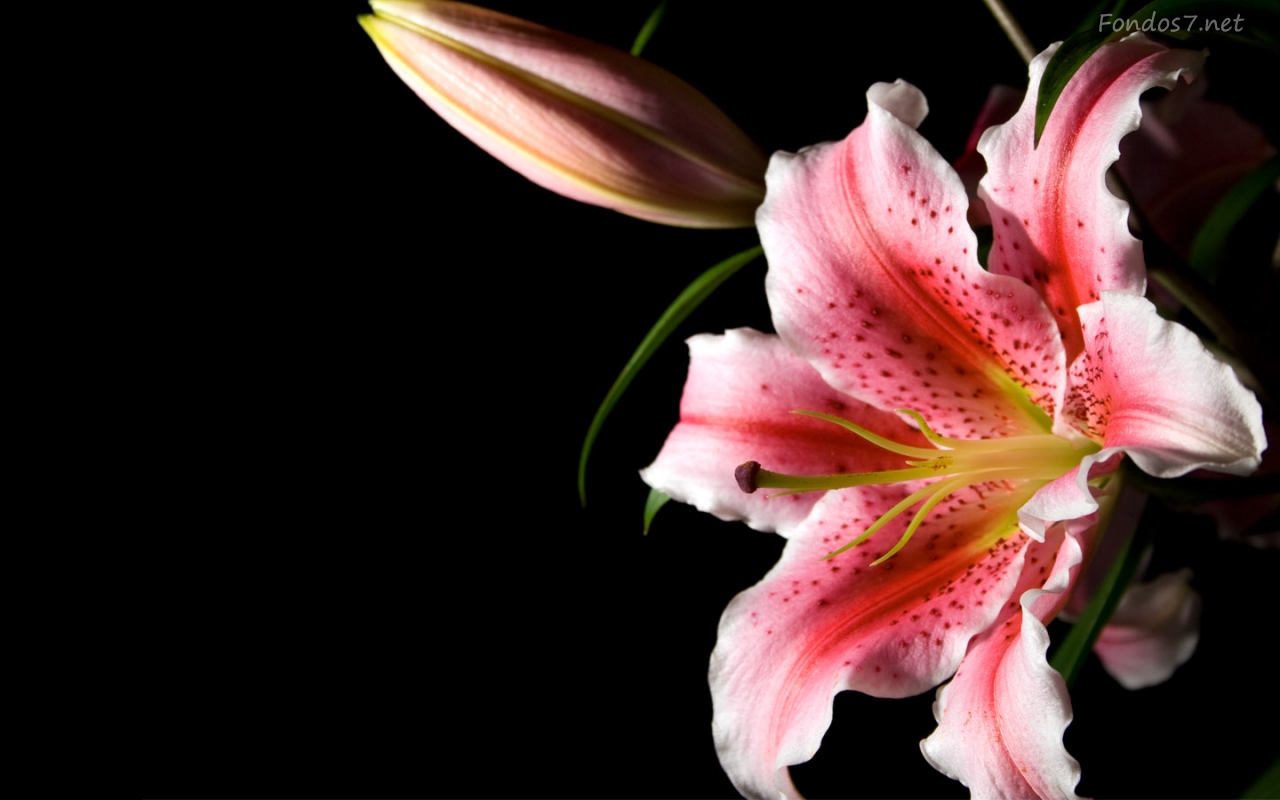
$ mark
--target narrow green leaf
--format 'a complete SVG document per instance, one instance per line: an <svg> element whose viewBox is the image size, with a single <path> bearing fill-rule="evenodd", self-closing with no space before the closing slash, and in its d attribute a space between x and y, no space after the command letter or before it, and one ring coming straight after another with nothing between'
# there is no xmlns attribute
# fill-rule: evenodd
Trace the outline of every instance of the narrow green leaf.
<svg viewBox="0 0 1280 800"><path fill-rule="evenodd" d="M668 0L662 0L650 15L637 35L630 51L633 56L640 56L648 42L657 29L664 15Z"/></svg>
<svg viewBox="0 0 1280 800"><path fill-rule="evenodd" d="M1037 90L1035 131L1034 143L1037 147L1041 136L1059 96L1081 65L1113 35L1109 31L1099 32L1097 28L1090 28L1067 39L1052 56L1043 74Z"/></svg>
<svg viewBox="0 0 1280 800"><path fill-rule="evenodd" d="M624 367L595 414L585 438L580 456L578 475L578 488L581 504L586 506L585 485L586 470L591 449L605 420L620 397L640 370L656 350L689 314L718 288L727 279L763 253L762 247L757 245L720 262L695 279L666 310L650 330Z"/></svg>
<svg viewBox="0 0 1280 800"><path fill-rule="evenodd" d="M647 536L653 519L660 508L661 508L672 498L657 489L651 488L647 498L644 510L644 521L643 534Z"/></svg>
<svg viewBox="0 0 1280 800"><path fill-rule="evenodd" d="M1274 52L1277 46L1278 22L1275 0L1154 0L1125 18L1118 11L1105 17L1100 15L1096 25L1068 38L1049 61L1037 92L1035 141L1037 145L1060 94L1082 64L1106 42L1123 38L1135 32L1153 33L1180 40L1206 43L1225 39L1233 42ZM1123 9L1123 2L1115 8Z"/></svg>
<svg viewBox="0 0 1280 800"><path fill-rule="evenodd" d="M1242 794L1242 800L1273 800L1280 797L1280 758L1278 758L1260 778Z"/></svg>
<svg viewBox="0 0 1280 800"><path fill-rule="evenodd" d="M1205 220L1192 243L1189 258L1190 266L1208 280L1210 284L1216 283L1223 250L1228 238L1238 222L1252 206L1271 186L1280 176L1280 157L1276 157L1264 164L1233 187L1215 207Z"/></svg>
<svg viewBox="0 0 1280 800"><path fill-rule="evenodd" d="M1131 534L1117 555L1114 563L1085 609L1050 659L1050 665L1063 676L1069 689L1073 685L1098 636L1110 618L1138 568L1144 553L1153 539L1152 526L1140 524L1136 532Z"/></svg>

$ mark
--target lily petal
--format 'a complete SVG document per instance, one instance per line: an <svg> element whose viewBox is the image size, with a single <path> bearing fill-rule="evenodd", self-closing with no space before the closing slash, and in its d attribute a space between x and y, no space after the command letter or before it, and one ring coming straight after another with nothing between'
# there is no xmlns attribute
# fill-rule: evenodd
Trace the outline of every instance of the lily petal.
<svg viewBox="0 0 1280 800"><path fill-rule="evenodd" d="M915 128L927 112L924 97L913 85L900 81L871 87L866 121L841 142L810 147L798 154L775 153L766 176L768 195L756 218L770 267L765 284L776 329L796 353L808 359L831 385L888 411L901 406L918 410L937 431L960 439L1046 431L1043 414L1052 415L1064 393L1065 363L1054 321L1033 290L1014 279L985 272L976 259L976 238L965 221L968 199L958 176Z"/></svg>
<svg viewBox="0 0 1280 800"><path fill-rule="evenodd" d="M1050 640L1044 625L1065 603L1085 556L1097 538L1096 516L1053 527L1041 548L1057 555L1046 580L1043 572L1025 570L1018 587L1021 597L1018 609L973 642L953 680L939 690L933 711L940 727L920 744L924 756L937 770L969 786L973 797L1074 798L1081 768L1063 747L1062 736L1072 717L1070 700L1063 678L1048 664L1045 655Z"/></svg>
<svg viewBox="0 0 1280 800"><path fill-rule="evenodd" d="M617 50L483 8L438 0L371 0L376 15L359 19L395 72L441 117L485 150L532 181L565 196L657 222L694 227L748 227L763 196L764 155L736 125L696 89L653 64Z"/></svg>
<svg viewBox="0 0 1280 800"><path fill-rule="evenodd" d="M897 539L907 521L900 518L863 544L825 561L824 556L853 538L882 513L921 484L874 486L827 492L789 540L780 561L759 584L735 597L722 617L710 671L714 711L713 731L722 765L741 793L749 797L797 796L785 767L811 759L832 719L831 697L848 688L882 697L901 697L925 691L954 672L971 637L988 628L1001 613L1011 613L1009 601L1030 554L1047 567L1054 555L1018 532L1016 510L1027 497L1026 486L984 485L961 490L947 500L947 513L928 517L903 549L883 564L871 566Z"/></svg>
<svg viewBox="0 0 1280 800"><path fill-rule="evenodd" d="M1103 467L1093 471L1096 455L1086 456L1080 465L1042 487L1018 512L1022 530L1037 541L1044 541L1048 530L1059 522L1081 518L1092 514L1098 510L1098 504L1089 487L1090 480L1112 472L1119 466L1121 459L1112 451L1107 453L1110 457Z"/></svg>
<svg viewBox="0 0 1280 800"><path fill-rule="evenodd" d="M1043 487L1019 513L1025 530L1038 539L1049 525L1094 512L1097 507L1087 483L1118 467L1117 453L1127 453L1146 473L1163 478L1177 477L1199 468L1242 475L1254 472L1267 445L1260 406L1253 394L1242 386L1231 368L1212 356L1190 330L1160 317L1149 300L1127 293L1106 291L1100 301L1079 308L1085 349L1071 366L1071 387L1053 432L1068 438L1085 432L1103 445L1100 451L1084 458L1079 466Z"/></svg>
<svg viewBox="0 0 1280 800"><path fill-rule="evenodd" d="M1145 267L1140 243L1128 233L1128 203L1112 194L1105 184L1106 172L1119 156L1119 140L1140 125L1140 93L1155 86L1171 87L1184 73L1189 80L1204 62L1202 54L1185 50L1171 50L1138 34L1101 48L1078 71L1061 94L1038 146L1034 145L1036 90L1028 91L1021 108L1008 123L989 129L978 146L990 169L978 188L993 221L994 240L988 266L994 272L1015 277L1036 288L1054 314L1071 361L1084 349L1075 308L1098 299L1102 290L1127 290L1141 295L1145 288ZM1052 46L1031 62L1029 85L1036 88L1056 47Z"/></svg>
<svg viewBox="0 0 1280 800"><path fill-rule="evenodd" d="M748 460L759 461L772 470L796 474L825 474L888 469L900 466L903 460L823 420L791 413L796 410L818 411L839 416L908 444L928 446L923 437L890 414L872 408L828 386L807 362L791 354L778 337L743 328L726 331L723 336L699 335L688 340L691 363L681 403L680 419L654 462L640 474L649 485L724 520L743 520L756 529L786 534L807 515L822 495L821 491L772 497L767 489L746 495L734 480L734 467Z"/></svg>
<svg viewBox="0 0 1280 800"><path fill-rule="evenodd" d="M1126 591L1110 621L1099 636L1093 648L1104 667L1121 685L1130 690L1156 685L1166 680L1194 654L1198 640L1201 603L1199 594L1189 585L1190 569L1184 569L1177 572L1163 574L1152 581L1133 585Z"/></svg>
<svg viewBox="0 0 1280 800"><path fill-rule="evenodd" d="M1067 436L1073 426L1100 440L1105 448L1090 458L1098 462L1117 450L1125 451L1146 473L1162 478L1177 477L1198 468L1244 476L1257 468L1267 444L1260 405L1252 393L1242 386L1231 367L1213 357L1190 330L1160 317L1152 304L1143 298L1121 292L1103 292L1101 301L1080 307L1079 314L1085 349L1071 366L1071 390L1054 432Z"/></svg>

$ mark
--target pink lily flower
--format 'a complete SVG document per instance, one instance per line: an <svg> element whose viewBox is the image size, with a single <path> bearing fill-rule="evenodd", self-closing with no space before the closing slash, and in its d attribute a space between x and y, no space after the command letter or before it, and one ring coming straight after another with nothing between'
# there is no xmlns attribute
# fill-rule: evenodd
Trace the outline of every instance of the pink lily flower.
<svg viewBox="0 0 1280 800"><path fill-rule="evenodd" d="M1189 585L1190 569L1184 569L1177 572L1163 574L1148 582L1135 583L1126 591L1110 621L1093 647L1105 670L1125 688L1137 689L1159 684L1168 679L1176 668L1188 660L1196 647L1199 635L1200 595Z"/></svg>
<svg viewBox="0 0 1280 800"><path fill-rule="evenodd" d="M570 198L663 224L702 228L749 227L764 194L765 154L722 112L692 86L651 63L609 47L476 6L440 0L370 0L374 13L359 20L395 72L444 120L499 160L539 185Z"/></svg>
<svg viewBox="0 0 1280 800"><path fill-rule="evenodd" d="M980 796L1073 797L1080 770L1061 742L1072 713L1064 682L1046 661L1046 623L1060 611L1097 544L1119 483L1113 471L1124 456L1152 475L1169 478L1200 468L1245 475L1256 467L1265 444L1259 403L1189 330L1160 318L1147 300L1140 245L1126 230L1127 208L1103 184L1121 137L1139 125L1139 94L1196 72L1204 57L1137 37L1100 49L1066 88L1038 148L1033 147L1034 91L1008 123L988 130L979 146L989 168L980 190L996 229L989 273L978 264L961 178L915 130L928 111L920 90L902 81L870 87L867 119L844 140L773 157L758 223L770 265L766 285L777 336L742 329L690 339L691 365L678 424L644 477L650 485L713 514L788 538L781 560L760 583L734 598L722 618L710 669L716 745L722 765L740 792L751 797L799 796L786 767L812 758L830 721L832 695L848 688L880 697L909 697L953 677L934 704L939 727L921 746L927 761ZM1037 86L1053 48L1031 63L1030 86Z"/></svg>

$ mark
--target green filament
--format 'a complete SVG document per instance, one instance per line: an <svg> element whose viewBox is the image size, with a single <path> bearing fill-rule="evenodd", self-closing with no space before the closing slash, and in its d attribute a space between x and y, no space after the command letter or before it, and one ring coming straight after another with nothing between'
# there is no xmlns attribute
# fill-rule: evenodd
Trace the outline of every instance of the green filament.
<svg viewBox="0 0 1280 800"><path fill-rule="evenodd" d="M797 493L941 478L906 497L886 512L856 538L823 558L827 560L863 543L908 509L922 503L898 541L889 551L872 562L873 566L886 561L903 548L933 508L962 488L991 481L1035 481L1043 486L1078 465L1083 457L1101 448L1088 439L1070 440L1049 434L1016 436L999 439L963 440L942 436L931 429L921 414L911 409L897 409L914 419L933 449L911 446L890 440L842 418L810 410L792 412L829 421L888 451L908 458L905 463L911 468L877 472L806 476L787 475L762 469L757 462L746 462L734 473L740 487L748 494L761 487L784 489L771 497Z"/></svg>

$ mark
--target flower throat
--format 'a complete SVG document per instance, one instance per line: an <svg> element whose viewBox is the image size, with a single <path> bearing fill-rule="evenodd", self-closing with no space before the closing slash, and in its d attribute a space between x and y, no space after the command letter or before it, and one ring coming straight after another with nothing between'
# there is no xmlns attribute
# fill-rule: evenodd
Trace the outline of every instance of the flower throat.
<svg viewBox="0 0 1280 800"><path fill-rule="evenodd" d="M972 485L993 481L1036 481L1043 485L1061 476L1080 463L1082 457L1100 450L1099 445L1087 439L1073 441L1051 434L1022 435L999 439L963 440L941 436L930 428L920 413L907 409L896 409L915 420L934 449L910 446L887 439L844 419L819 412L797 411L793 413L819 418L836 424L885 450L908 457L906 469L813 476L794 476L765 470L755 461L744 462L735 469L735 479L743 492L752 493L759 488L777 488L786 490L771 496L935 478L941 479L913 493L887 511L860 535L840 548L826 555L828 559L864 542L895 518L916 504L924 501L897 543L886 553L871 563L876 565L892 557L907 543L931 510L954 492Z"/></svg>

